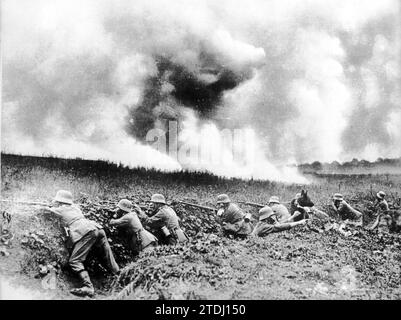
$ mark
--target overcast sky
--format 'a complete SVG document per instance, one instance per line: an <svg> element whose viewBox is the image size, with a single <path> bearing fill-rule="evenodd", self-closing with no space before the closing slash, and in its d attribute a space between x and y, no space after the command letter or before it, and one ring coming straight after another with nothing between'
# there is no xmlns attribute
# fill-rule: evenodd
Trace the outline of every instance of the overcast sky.
<svg viewBox="0 0 401 320"><path fill-rule="evenodd" d="M187 124L196 122L190 130L201 130L204 123L213 124L217 127L252 128L266 158L275 163L346 160L356 157L374 160L378 157L401 157L400 36L400 9L398 0L287 0L165 1L161 0L111 1L4 0L2 8L2 35L3 73L2 108L2 150L27 153L52 153L76 155L78 148L85 149L88 156L125 160L126 149L137 151L130 158L131 163L140 164L151 162L155 165L175 167L175 163L164 156L157 160L154 152L141 146L138 132L157 125L166 113ZM194 87L202 89L209 100L202 104L193 96ZM190 122L187 118L189 114L200 121ZM189 87L181 92L183 80ZM142 128L144 117L150 121ZM161 56L166 62L161 66Z"/></svg>

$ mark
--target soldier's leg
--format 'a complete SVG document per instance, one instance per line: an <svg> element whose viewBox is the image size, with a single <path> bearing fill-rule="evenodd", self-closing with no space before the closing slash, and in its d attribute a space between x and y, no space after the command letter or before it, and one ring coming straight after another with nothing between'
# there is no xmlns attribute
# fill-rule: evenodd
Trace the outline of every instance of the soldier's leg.
<svg viewBox="0 0 401 320"><path fill-rule="evenodd" d="M96 243L97 237L97 231L91 231L79 240L74 246L71 255L69 259L69 264L71 268L74 272L78 273L85 270L84 263L91 248Z"/></svg>
<svg viewBox="0 0 401 320"><path fill-rule="evenodd" d="M330 220L330 218L328 214L320 210L313 207L312 206L312 211L313 213L316 217L317 218L321 220L326 222Z"/></svg>
<svg viewBox="0 0 401 320"><path fill-rule="evenodd" d="M69 259L69 263L73 271L77 273L82 283L82 286L83 287L71 290L72 294L83 296L87 295L92 297L94 293L94 289L92 284L88 273L84 267L84 263L90 250L96 242L97 236L97 231L92 231L87 234L80 240L74 245L73 250Z"/></svg>
<svg viewBox="0 0 401 320"><path fill-rule="evenodd" d="M108 241L105 233L103 229L99 229L101 230L98 230L98 237L96 243L96 245L101 255L101 257L105 264L108 269L113 273L118 273L119 271L119 267L115 260L115 259Z"/></svg>

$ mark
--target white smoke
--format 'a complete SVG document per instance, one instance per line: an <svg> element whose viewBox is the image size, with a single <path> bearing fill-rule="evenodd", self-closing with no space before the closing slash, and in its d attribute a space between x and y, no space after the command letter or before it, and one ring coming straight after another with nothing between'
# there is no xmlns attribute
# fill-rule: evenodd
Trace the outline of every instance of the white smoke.
<svg viewBox="0 0 401 320"><path fill-rule="evenodd" d="M255 178L277 180L285 182L293 182L305 184L309 182L298 173L296 169L285 166L281 168L276 167L268 161L261 147L259 139L252 128L246 128L230 130L228 129L219 130L213 122L200 123L194 114L192 110L186 110L185 115L185 119L182 130L179 135L180 147L177 155L179 162L186 168L193 170L206 170L217 174L221 176L249 179Z"/></svg>
<svg viewBox="0 0 401 320"><path fill-rule="evenodd" d="M8 279L4 277L0 276L0 300L37 300L39 299L44 300L51 299L51 296L40 291L23 286L14 284Z"/></svg>
<svg viewBox="0 0 401 320"><path fill-rule="evenodd" d="M374 1L359 0L297 1L282 0L170 1L164 0L112 1L4 0L2 14L3 89L1 150L15 153L104 159L134 166L155 167L168 170L178 170L184 167L207 170L222 175L293 181L303 180L295 173L279 167L290 162L343 160L352 157L401 156L400 115L400 98L396 85L400 81L399 44L396 33L399 5L396 0ZM157 76L158 71L155 59L156 55L163 55L197 75L204 83L213 83L218 79L215 74L202 71L202 67L211 55L214 63L233 71L246 74L248 79L233 89L225 91L220 106L216 106L217 117L202 122L194 112L185 113L181 143L194 147L202 136L209 137L210 150L222 150L224 165L189 157L182 163L134 140L125 130L131 109L143 99L147 79ZM249 145L253 145L252 157L231 158L232 150L224 145L219 118L229 119L229 127L251 132ZM175 89L167 83L164 91L167 95ZM370 130L375 121L379 124L375 131Z"/></svg>

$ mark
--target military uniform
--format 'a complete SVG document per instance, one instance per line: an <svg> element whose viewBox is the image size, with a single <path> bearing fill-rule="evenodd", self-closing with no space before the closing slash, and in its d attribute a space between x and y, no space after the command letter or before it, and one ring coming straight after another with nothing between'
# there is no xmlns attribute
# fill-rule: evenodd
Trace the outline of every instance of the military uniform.
<svg viewBox="0 0 401 320"><path fill-rule="evenodd" d="M363 214L360 212L351 207L345 200L342 200L339 205L336 209L336 211L340 216L342 220L348 220L348 224L350 224L356 226L362 226L363 222Z"/></svg>
<svg viewBox="0 0 401 320"><path fill-rule="evenodd" d="M377 204L378 207L381 212L388 212L390 210L389 207L388 202L384 199L382 200L380 200Z"/></svg>
<svg viewBox="0 0 401 320"><path fill-rule="evenodd" d="M179 218L173 209L167 205L162 205L164 206L160 207L156 214L150 217L145 215L141 215L144 219L147 225L150 228L155 231L155 233L158 237L163 243L173 245L179 242L184 242L188 241L188 238L182 230L179 225ZM166 227L170 233L169 237L165 235L162 230L163 227Z"/></svg>
<svg viewBox="0 0 401 320"><path fill-rule="evenodd" d="M389 212L389 206L386 200L382 199L375 205L379 208L379 213L373 225L372 230L376 229L382 232L390 232L390 231L392 227L393 220Z"/></svg>
<svg viewBox="0 0 401 320"><path fill-rule="evenodd" d="M113 225L119 228L122 228L126 230L130 238L130 243L131 249L135 252L139 252L147 248L152 247L157 245L157 238L151 233L143 228L142 224L138 216L135 212L130 212L117 219L113 219L110 221L110 225Z"/></svg>
<svg viewBox="0 0 401 320"><path fill-rule="evenodd" d="M244 237L248 235L252 232L252 225L248 222L244 222L245 215L239 207L235 203L230 203L228 207L224 210L220 217L222 224L222 229L226 235L232 235L237 236Z"/></svg>
<svg viewBox="0 0 401 320"><path fill-rule="evenodd" d="M276 215L279 222L286 220L291 217L291 216L287 208L282 204L279 204L275 203L270 206L273 211Z"/></svg>
<svg viewBox="0 0 401 320"><path fill-rule="evenodd" d="M50 210L61 218L63 224L68 228L70 240L73 245L72 252L69 260L69 264L72 270L78 273L85 270L84 263L91 248L94 247L98 249L108 269L114 273L118 272L119 268L115 260L105 233L102 226L93 221L86 219L79 208L75 205L61 205L60 207L50 208Z"/></svg>
<svg viewBox="0 0 401 320"><path fill-rule="evenodd" d="M261 221L256 224L256 225L252 233L252 235L258 236L261 237L267 236L269 234L286 230L291 229L291 228L290 224L275 224L277 225L270 224L265 221Z"/></svg>

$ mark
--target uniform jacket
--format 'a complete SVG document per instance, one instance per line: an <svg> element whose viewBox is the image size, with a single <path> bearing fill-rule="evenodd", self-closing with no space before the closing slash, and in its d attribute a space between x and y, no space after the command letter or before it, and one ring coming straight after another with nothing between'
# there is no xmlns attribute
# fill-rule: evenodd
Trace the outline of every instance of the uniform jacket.
<svg viewBox="0 0 401 320"><path fill-rule="evenodd" d="M279 232L290 228L289 224L281 224L283 225L278 224L276 225L270 224L265 221L262 221L258 222L253 230L252 235L263 237L267 235L275 232Z"/></svg>
<svg viewBox="0 0 401 320"><path fill-rule="evenodd" d="M377 229L381 231L389 232L391 228L392 222L392 218L390 214L389 213L389 206L386 200L384 199L379 201L376 205L379 209L379 213L373 225L373 229Z"/></svg>
<svg viewBox="0 0 401 320"><path fill-rule="evenodd" d="M166 205L164 205L158 210L156 214L150 217L145 216L147 217L145 219L148 226L153 229L159 229L165 226L171 231L173 231L176 229L180 228L179 223L179 218L175 212L172 208Z"/></svg>
<svg viewBox="0 0 401 320"><path fill-rule="evenodd" d="M188 237L185 234L180 227L179 222L180 220L176 213L172 208L167 205L165 205L160 208L156 214L150 217L146 216L145 214L141 215L144 219L149 227L155 230L159 230L163 227L166 226L172 234L174 239L175 238L180 242L184 242L188 241Z"/></svg>
<svg viewBox="0 0 401 320"><path fill-rule="evenodd" d="M228 207L225 209L220 218L221 218L221 221L225 223L229 223L233 224L238 222L244 219L245 215L241 209L235 204L234 203L230 203Z"/></svg>
<svg viewBox="0 0 401 320"><path fill-rule="evenodd" d="M287 208L282 204L273 204L271 207L271 208L276 215L279 222L280 222L287 219L291 217L291 216Z"/></svg>
<svg viewBox="0 0 401 320"><path fill-rule="evenodd" d="M85 235L89 232L98 229L102 229L102 226L93 221L86 219L81 211L78 206L74 205L63 205L59 207L51 208L50 207L50 211L61 217L62 222L69 230L70 236L72 243L75 243L81 239Z"/></svg>
<svg viewBox="0 0 401 320"><path fill-rule="evenodd" d="M157 238L152 234L143 228L142 224L138 216L135 212L130 212L118 219L111 219L110 224L118 227L127 229L132 236L136 236L141 243L141 247L144 248L150 244L157 242Z"/></svg>
<svg viewBox="0 0 401 320"><path fill-rule="evenodd" d="M244 236L248 235L252 232L253 228L251 223L244 221L245 214L243 212L236 204L230 203L228 207L224 211L220 217L222 224L222 228L225 232L236 235L244 235Z"/></svg>
<svg viewBox="0 0 401 320"><path fill-rule="evenodd" d="M362 219L363 214L360 212L351 207L346 201L342 200L340 203L339 208L338 206L337 211L342 219L345 220L347 219L353 221L358 221Z"/></svg>
<svg viewBox="0 0 401 320"><path fill-rule="evenodd" d="M377 206L381 212L388 212L390 210L389 207L388 202L384 199L380 201L377 204Z"/></svg>

